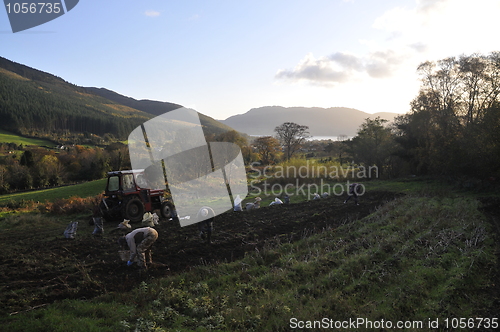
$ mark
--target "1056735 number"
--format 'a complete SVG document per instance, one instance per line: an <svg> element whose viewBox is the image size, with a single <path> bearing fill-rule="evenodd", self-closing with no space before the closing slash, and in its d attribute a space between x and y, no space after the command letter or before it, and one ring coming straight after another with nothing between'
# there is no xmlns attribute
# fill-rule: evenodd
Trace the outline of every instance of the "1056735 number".
<svg viewBox="0 0 500 332"><path fill-rule="evenodd" d="M10 4L12 3L6 3L7 13L10 14L12 13L17 14L37 14L45 13L49 14L53 13L56 14L60 13L62 9L61 7L61 3L53 3L33 2L29 3L29 2L17 3Z"/></svg>
<svg viewBox="0 0 500 332"><path fill-rule="evenodd" d="M453 318L451 319L447 318L444 320L446 329L450 328L457 329L461 329L470 328L468 329L477 328L482 328L491 329L489 328L497 329L499 326L498 318Z"/></svg>

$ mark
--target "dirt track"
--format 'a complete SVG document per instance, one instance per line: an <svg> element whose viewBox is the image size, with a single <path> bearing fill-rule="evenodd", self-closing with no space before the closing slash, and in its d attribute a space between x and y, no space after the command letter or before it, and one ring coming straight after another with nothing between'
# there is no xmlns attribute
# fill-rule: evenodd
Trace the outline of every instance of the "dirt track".
<svg viewBox="0 0 500 332"><path fill-rule="evenodd" d="M188 270L195 265L232 261L243 257L245 253L263 247L266 243L278 239L282 242L295 241L312 234L365 216L373 212L377 207L394 198L394 194L387 192L368 192L360 200L360 205L356 206L352 200L345 205L339 197L288 205L264 207L258 210L239 212L228 212L216 217L213 243L209 245L202 242L198 236L197 225L182 228L174 221L163 221L156 228L160 236L153 248L153 260L168 266L151 268L147 273L142 273L120 261L117 252L119 248L116 241L120 234L111 231L117 226L113 223L105 223L105 236L91 236L94 227L80 221L76 238L72 240L65 239L62 235L43 240L39 237L16 233L2 234L0 240L4 243L14 241L22 246L16 246L16 252L10 252L7 248L0 259L0 288L2 295L0 312L4 314L28 309L34 306L50 303L57 299L74 298L88 299L106 292L126 292L142 281ZM142 227L139 223L133 227Z"/></svg>

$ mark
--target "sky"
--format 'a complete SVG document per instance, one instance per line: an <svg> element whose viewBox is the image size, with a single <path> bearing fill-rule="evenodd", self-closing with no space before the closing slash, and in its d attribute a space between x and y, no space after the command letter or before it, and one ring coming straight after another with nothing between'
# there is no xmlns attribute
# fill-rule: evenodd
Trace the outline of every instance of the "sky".
<svg viewBox="0 0 500 332"><path fill-rule="evenodd" d="M190 108L219 120L263 106L350 107L369 113L384 112L404 113L410 110L409 103L417 95L420 83L416 68L422 61L443 59L447 57L500 51L500 40L497 33L500 14L500 0L317 0L297 1L265 0L213 0L197 1L135 0L80 0L76 7L59 18L28 30L12 33L6 10L0 7L0 56L55 75L79 86L103 87L136 99L147 99L171 102Z"/></svg>

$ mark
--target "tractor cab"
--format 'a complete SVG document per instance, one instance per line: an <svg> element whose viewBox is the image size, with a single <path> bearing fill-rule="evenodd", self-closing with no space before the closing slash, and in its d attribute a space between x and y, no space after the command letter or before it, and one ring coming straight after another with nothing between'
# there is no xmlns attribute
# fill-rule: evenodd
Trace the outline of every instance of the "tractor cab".
<svg viewBox="0 0 500 332"><path fill-rule="evenodd" d="M148 185L145 179L144 170L129 170L127 171L120 171L108 172L108 180L106 189L106 193L124 192L135 191L143 189L147 189Z"/></svg>

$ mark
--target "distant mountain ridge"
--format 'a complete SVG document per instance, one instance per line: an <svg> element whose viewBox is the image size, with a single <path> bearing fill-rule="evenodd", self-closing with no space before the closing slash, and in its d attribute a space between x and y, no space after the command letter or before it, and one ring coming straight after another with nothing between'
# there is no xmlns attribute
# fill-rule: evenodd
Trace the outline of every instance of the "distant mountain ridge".
<svg viewBox="0 0 500 332"><path fill-rule="evenodd" d="M6 70L14 73L20 76L30 80L48 83L56 85L71 85L76 88L76 86L66 81L59 77L49 73L21 64L15 62L2 57L0 57L0 67Z"/></svg>
<svg viewBox="0 0 500 332"><path fill-rule="evenodd" d="M121 95L115 92L104 88L86 87L86 91L126 106L135 109L157 116L182 107L182 106L174 103L151 100L139 100ZM234 129L210 117L198 112L200 120L200 122L207 134L218 134Z"/></svg>
<svg viewBox="0 0 500 332"><path fill-rule="evenodd" d="M111 90L104 88L89 87L85 87L85 90L91 93L113 101L118 103L156 116L176 109L183 106L173 103L148 100L137 100L133 98L121 95Z"/></svg>
<svg viewBox="0 0 500 332"><path fill-rule="evenodd" d="M309 127L309 131L312 136L337 136L342 135L355 136L360 126L367 117L373 119L379 116L381 118L392 122L395 116L401 115L396 113L382 112L372 114L360 111L352 108L340 107L323 108L317 107L296 107L264 106L266 107L254 108L243 114L235 115L220 121L236 130L252 135L275 135L274 128L285 122L294 122L301 125L305 125Z"/></svg>

